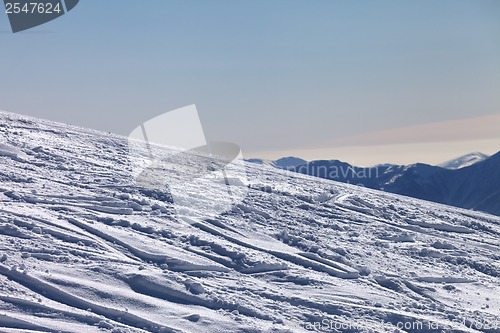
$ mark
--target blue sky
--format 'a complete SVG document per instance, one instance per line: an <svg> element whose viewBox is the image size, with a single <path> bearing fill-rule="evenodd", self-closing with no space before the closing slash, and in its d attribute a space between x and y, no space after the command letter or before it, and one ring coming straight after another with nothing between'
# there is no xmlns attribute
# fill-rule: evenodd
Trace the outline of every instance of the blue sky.
<svg viewBox="0 0 500 333"><path fill-rule="evenodd" d="M343 157L341 150L360 143L345 139L395 129L500 114L500 0L387 1L280 1L276 0L248 1L166 1L82 0L76 8L61 18L29 31L16 34L10 33L6 14L0 15L0 109L127 135L141 122L170 110L191 104L196 104L209 140L231 141L241 145L245 156L279 157L288 154L311 158L338 158L361 164L403 161L390 152L390 144L400 144L395 137L381 144L387 148L375 153L368 143L355 156ZM491 153L499 147L493 140L500 139L479 133L443 141L458 145L459 141L477 142L477 146L466 147ZM435 151L426 156L425 149L408 158L437 163L441 155ZM452 149L444 149L441 160L446 160ZM367 161L364 149L376 156ZM314 148L325 148L314 154Z"/></svg>

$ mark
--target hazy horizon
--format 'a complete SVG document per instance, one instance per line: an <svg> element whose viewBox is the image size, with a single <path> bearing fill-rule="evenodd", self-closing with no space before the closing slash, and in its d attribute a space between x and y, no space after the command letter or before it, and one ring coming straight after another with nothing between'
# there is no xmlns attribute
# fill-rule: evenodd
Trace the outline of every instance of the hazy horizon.
<svg viewBox="0 0 500 333"><path fill-rule="evenodd" d="M450 147L448 142L442 143L434 143L431 145L439 145L443 150L436 152L433 156L424 150L430 146L427 144L416 144L377 146L344 147L325 150L299 151L285 151L280 153L274 152L265 152L254 154L246 154L244 158L251 159L277 160L281 158L290 157L295 157L303 159L307 161L320 160L339 160L355 166L364 167L369 167L381 164L388 164L407 165L417 163L422 163L432 165L437 165L459 157L473 153L481 153L490 156L500 152L499 148L492 148L488 150L475 150L476 143L472 142L459 142L458 144L468 143L467 147L471 147L470 149L458 147L454 147L450 150L444 150ZM359 158L370 147L375 151L364 158ZM388 158L384 160L376 156L382 149ZM488 142L480 142L480 144L489 144L498 143L492 140ZM417 153L412 149L421 149Z"/></svg>
<svg viewBox="0 0 500 333"><path fill-rule="evenodd" d="M0 109L119 134L127 136L136 126L153 117L187 105L196 104L208 140L233 142L240 145L245 157L281 157L289 154L312 158L337 158L363 165L388 162L397 163L413 160L436 163L466 149L488 153L500 145L500 131L488 117L498 117L500 112L500 2L494 0L397 2L388 0L345 2L341 1L291 2L282 0L245 2L219 1L153 1L145 8L142 3L134 2L86 0L65 16L29 31L11 34L7 18L0 20L0 38L3 48L0 58ZM438 130L431 124L449 124ZM406 133L406 129L415 129L411 137ZM488 127L487 136L482 129Z"/></svg>
<svg viewBox="0 0 500 333"><path fill-rule="evenodd" d="M369 166L386 163L401 164L424 163L434 165L474 152L479 152L489 155L493 155L500 150L500 114L406 127L390 129L382 131L365 133L358 135L320 143L314 147L310 145L304 145L288 150L265 151L246 153L253 158L276 159L287 156L299 157L306 160L331 159L338 159L359 166Z"/></svg>
<svg viewBox="0 0 500 333"><path fill-rule="evenodd" d="M406 131L406 135L411 134L411 129L405 128L390 129L386 131L365 134L361 136L346 138L337 141L345 144L359 142L359 138L368 137L367 144L363 145L340 145L328 147L323 143L315 147L304 145L288 150L262 151L258 152L242 151L244 159L254 159L275 160L288 157L297 157L307 161L318 160L340 160L357 166L366 167L382 164L393 164L406 165L416 163L435 165L472 153L482 153L490 156L500 151L500 139L493 134L500 133L500 121L491 121L500 119L500 114L492 116L487 116L479 118L490 122L481 122L484 127L470 127L473 133L480 131L482 139L446 141L425 140L394 144L388 143L381 139L377 145L375 141L385 134L393 132ZM477 119L466 119L454 123L476 125ZM431 126L439 128L443 123L416 126L412 129ZM447 129L454 131L453 125ZM0 112L12 113L1 109ZM67 123L66 124L79 126L80 125ZM123 135L119 133L112 133L118 135ZM391 140L391 134L387 139Z"/></svg>

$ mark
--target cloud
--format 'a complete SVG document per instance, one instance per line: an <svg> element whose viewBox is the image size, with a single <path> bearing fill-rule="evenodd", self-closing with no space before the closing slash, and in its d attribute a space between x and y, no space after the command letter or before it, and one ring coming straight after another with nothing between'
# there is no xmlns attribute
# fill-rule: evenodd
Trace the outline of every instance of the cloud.
<svg viewBox="0 0 500 333"><path fill-rule="evenodd" d="M407 164L419 162L431 164L437 164L468 153L477 151L487 154L493 154L500 150L500 114L472 118L446 121L391 129L336 139L329 142L322 142L314 146L303 146L292 149L258 152L250 155L257 157L273 159L285 156L297 156L307 160L322 159L337 159L361 166L369 166L382 163Z"/></svg>
<svg viewBox="0 0 500 333"><path fill-rule="evenodd" d="M384 145L408 143L440 142L478 140L500 138L500 113L492 115L478 117L438 122L427 124L396 128L373 132L366 133L359 135L341 138L331 141L326 144L321 144L316 147L337 147L348 146L371 145Z"/></svg>

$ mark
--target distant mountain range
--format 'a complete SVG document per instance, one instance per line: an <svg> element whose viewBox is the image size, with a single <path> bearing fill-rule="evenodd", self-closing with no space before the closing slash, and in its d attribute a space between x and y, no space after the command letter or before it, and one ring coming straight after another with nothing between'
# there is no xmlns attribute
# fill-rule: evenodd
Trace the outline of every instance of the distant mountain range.
<svg viewBox="0 0 500 333"><path fill-rule="evenodd" d="M289 168L293 168L307 163L307 161L296 157L286 157L276 160L253 159L249 159L246 161L253 163L263 165L268 165L276 167L285 169Z"/></svg>
<svg viewBox="0 0 500 333"><path fill-rule="evenodd" d="M273 161L254 159L247 161L255 163L271 165L275 167L332 180L359 185L392 193L399 194L458 207L491 213L500 216L500 152L490 156L480 153L472 153L441 164L437 166L420 163L404 166L400 165L386 164L369 167L357 167L338 160L318 160L309 162L295 157L288 157Z"/></svg>

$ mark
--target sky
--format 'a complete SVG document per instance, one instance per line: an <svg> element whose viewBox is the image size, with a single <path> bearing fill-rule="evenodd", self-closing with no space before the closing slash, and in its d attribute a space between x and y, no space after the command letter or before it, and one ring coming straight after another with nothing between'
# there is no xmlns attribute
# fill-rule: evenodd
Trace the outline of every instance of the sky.
<svg viewBox="0 0 500 333"><path fill-rule="evenodd" d="M0 12L0 109L125 135L147 120L180 107L196 104L208 140L233 142L240 145L245 157L277 158L292 155L308 159L339 159L359 165L424 162L434 164L471 151L481 151L490 155L500 148L500 0L389 1L281 0L234 1L228 0L151 0L145 1L83 0L75 9L58 19L26 32L11 33L6 14Z"/></svg>

